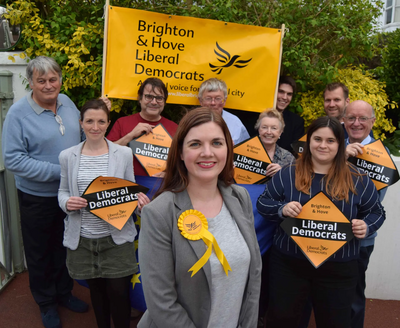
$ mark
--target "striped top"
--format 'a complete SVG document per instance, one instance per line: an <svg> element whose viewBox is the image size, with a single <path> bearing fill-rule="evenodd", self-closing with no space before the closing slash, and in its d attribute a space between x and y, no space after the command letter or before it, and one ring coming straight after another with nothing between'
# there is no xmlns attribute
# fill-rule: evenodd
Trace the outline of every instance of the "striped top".
<svg viewBox="0 0 400 328"><path fill-rule="evenodd" d="M108 153L97 156L89 156L81 154L77 179L79 193L81 196L90 183L96 178L100 176L107 176L108 169L109 155ZM85 238L102 238L110 235L109 224L105 221L92 214L85 209L81 209L81 230L80 235Z"/></svg>
<svg viewBox="0 0 400 328"><path fill-rule="evenodd" d="M295 187L295 165L283 167L266 185L265 191L260 196L257 202L257 208L260 214L268 220L282 222L285 218L282 214L282 210L285 205L292 201L296 201L303 205L322 190L326 193L324 174L315 174L311 184L310 195L298 191ZM382 224L385 219L385 212L379 200L378 194L373 183L366 175L353 177L356 193L355 195L349 191L349 202L342 200L336 200L330 199L349 220L356 219L360 219L365 221L368 227L367 235L373 234ZM300 258L305 258L301 250L279 225L275 234L273 244L282 253ZM351 260L357 258L359 253L360 242L358 238L353 238L331 257L328 261L338 261L342 262Z"/></svg>

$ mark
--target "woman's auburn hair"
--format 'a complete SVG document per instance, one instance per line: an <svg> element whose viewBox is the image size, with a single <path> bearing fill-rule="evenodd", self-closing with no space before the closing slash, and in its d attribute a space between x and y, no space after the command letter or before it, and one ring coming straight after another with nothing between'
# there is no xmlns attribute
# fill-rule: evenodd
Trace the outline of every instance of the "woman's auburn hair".
<svg viewBox="0 0 400 328"><path fill-rule="evenodd" d="M306 194L310 194L311 183L315 173L314 173L312 161L312 155L310 151L310 145L311 137L315 131L321 128L327 127L331 129L338 143L338 151L328 172L325 177L325 186L327 194L335 200L342 200L349 201L349 191L356 194L353 177L356 176L361 176L356 167L347 161L345 151L345 146L344 131L341 123L335 118L331 118L326 115L315 120L309 127L307 134L307 141L302 155L297 161L295 171L295 185L296 189Z"/></svg>
<svg viewBox="0 0 400 328"><path fill-rule="evenodd" d="M165 191L171 191L177 193L186 189L189 182L187 169L181 157L182 153L184 139L188 133L192 128L206 123L213 122L217 124L222 129L227 146L227 158L225 166L217 178L226 184L227 186L233 184L233 142L228 127L220 114L213 110L205 107L200 107L190 111L183 117L178 126L177 131L172 140L171 146L169 150L164 179L160 188L157 192L154 197L155 198Z"/></svg>

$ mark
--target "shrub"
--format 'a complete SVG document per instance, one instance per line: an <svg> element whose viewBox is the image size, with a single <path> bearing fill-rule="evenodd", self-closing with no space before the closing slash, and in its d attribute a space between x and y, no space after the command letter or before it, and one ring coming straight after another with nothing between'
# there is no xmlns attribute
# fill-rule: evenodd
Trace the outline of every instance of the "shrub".
<svg viewBox="0 0 400 328"><path fill-rule="evenodd" d="M358 57L368 57L372 55L369 35L374 31L377 17L381 14L382 1L356 0L302 1L296 0L274 1L256 0L252 1L234 0L197 1L189 0L159 0L155 1L139 0L112 0L111 5L123 7L130 7L169 14L205 18L251 25L279 28L285 23L286 33L283 42L283 51L281 72L293 76L297 80L302 91L314 89L316 85L330 83L338 73L336 69L357 61ZM79 107L87 100L99 96L101 92L102 51L103 47L103 1L93 0L5 0L9 5L9 17L13 23L22 23L23 39L20 45L31 59L41 54L54 57L63 69L64 79L63 92L67 93ZM136 111L136 102L120 100L113 102L113 116L129 114ZM174 119L175 112L180 112L175 105L169 105L164 113ZM291 107L302 113L302 107L296 104L297 96ZM303 113L306 118L310 113Z"/></svg>
<svg viewBox="0 0 400 328"><path fill-rule="evenodd" d="M396 103L389 100L388 96L385 91L385 83L374 79L371 72L362 70L361 68L352 66L347 68L338 70L337 81L345 84L348 88L350 101L355 100L363 100L372 105L375 111L376 121L373 129L375 138L386 139L385 132L392 132L396 129L392 124L391 120L387 118L385 114L386 106L393 108L397 107ZM313 90L301 93L299 103L303 110L302 117L304 118L306 126L310 125L312 121L321 116L326 115L323 106L323 90L326 85L322 84Z"/></svg>

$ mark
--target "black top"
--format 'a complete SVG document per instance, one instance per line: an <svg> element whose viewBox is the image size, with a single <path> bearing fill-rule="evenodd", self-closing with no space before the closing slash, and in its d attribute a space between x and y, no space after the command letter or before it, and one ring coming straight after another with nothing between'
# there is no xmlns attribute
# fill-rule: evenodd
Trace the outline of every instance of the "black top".
<svg viewBox="0 0 400 328"><path fill-rule="evenodd" d="M286 109L282 113L285 124L284 130L277 142L279 146L293 153L293 150L291 146L292 143L298 140L305 134L304 129L304 119L298 115Z"/></svg>

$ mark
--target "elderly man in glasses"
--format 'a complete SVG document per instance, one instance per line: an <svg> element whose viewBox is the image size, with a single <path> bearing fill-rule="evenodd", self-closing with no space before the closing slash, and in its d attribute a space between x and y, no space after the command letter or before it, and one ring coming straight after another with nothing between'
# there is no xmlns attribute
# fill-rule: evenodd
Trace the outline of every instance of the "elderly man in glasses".
<svg viewBox="0 0 400 328"><path fill-rule="evenodd" d="M140 112L132 115L119 118L113 126L107 137L109 140L121 145L127 145L129 142L143 134L147 134L152 133L152 129L158 124L161 123L171 136L174 136L177 129L177 124L172 121L167 119L161 115L168 97L168 92L164 83L159 78L148 78L143 82L138 91L138 100L141 110ZM145 169L141 165L134 157L134 175L147 176Z"/></svg>
<svg viewBox="0 0 400 328"><path fill-rule="evenodd" d="M218 112L223 118L227 125L232 137L233 141L235 145L249 138L249 134L245 127L241 121L238 117L224 110L225 105L227 97L227 87L225 82L219 79L215 78L210 78L202 83L200 87L198 96L199 100L201 106L210 108Z"/></svg>
<svg viewBox="0 0 400 328"><path fill-rule="evenodd" d="M3 156L5 167L14 174L18 193L22 234L29 275L31 293L40 309L44 327L61 327L57 306L62 305L76 312L86 312L89 305L71 295L73 284L66 267L66 251L62 244L63 238L65 213L59 208L57 197L60 179L60 168L58 157L61 151L79 143L83 137L79 122L79 112L75 105L66 95L60 94L62 75L60 67L52 58L41 56L30 61L26 70L28 82L32 90L29 94L11 106L4 122L2 141Z"/></svg>
<svg viewBox="0 0 400 328"><path fill-rule="evenodd" d="M373 107L368 103L362 100L355 100L345 108L343 119L345 128L348 134L346 141L346 156L353 157L363 153L363 146L375 141L372 136L372 128L376 119ZM365 305L366 271L368 266L369 260L374 248L374 243L377 233L375 233L361 240L360 251L360 255L358 260L359 276L356 288L356 294L353 300L352 309L352 328L364 328ZM386 188L378 191L381 202L386 192Z"/></svg>

